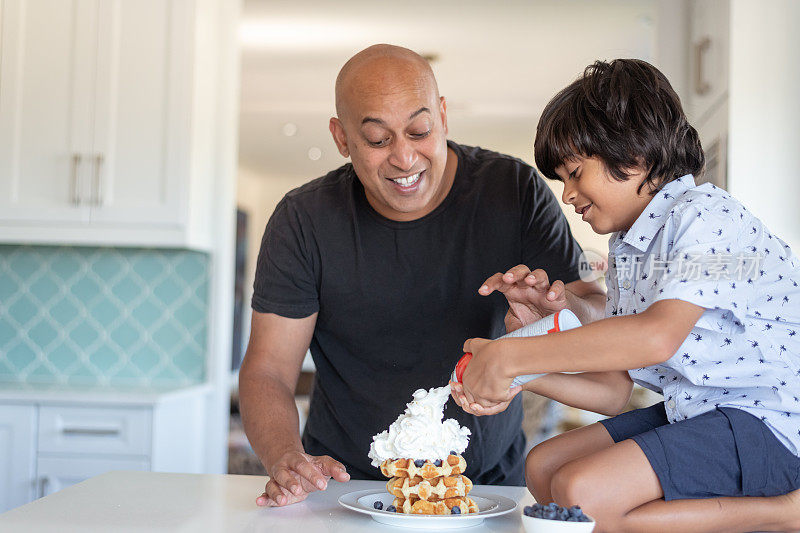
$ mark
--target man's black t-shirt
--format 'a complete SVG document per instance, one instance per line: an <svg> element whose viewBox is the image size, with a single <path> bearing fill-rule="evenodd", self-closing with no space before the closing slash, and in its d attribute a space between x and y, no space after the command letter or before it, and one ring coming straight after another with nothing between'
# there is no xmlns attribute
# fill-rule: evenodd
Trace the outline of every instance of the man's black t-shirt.
<svg viewBox="0 0 800 533"><path fill-rule="evenodd" d="M370 205L350 163L292 191L282 199L267 225L258 260L252 307L257 311L298 319L319 312L310 348L317 371L303 443L308 454L327 454L345 464L353 479L379 479L383 477L367 458L372 436L386 429L404 409L416 389L445 386L468 337L496 338L504 333L503 319L508 307L503 294L480 296L477 291L485 278L519 264L545 269L551 280L576 281L580 246L575 242L554 195L532 167L519 160L498 153L448 142L459 158L454 183L443 203L425 217L409 222L392 221L378 214ZM518 396L502 414L475 418L450 401L445 410L445 418L454 418L473 432L466 452L467 476L479 484L523 484L524 438L521 431L521 402Z"/></svg>

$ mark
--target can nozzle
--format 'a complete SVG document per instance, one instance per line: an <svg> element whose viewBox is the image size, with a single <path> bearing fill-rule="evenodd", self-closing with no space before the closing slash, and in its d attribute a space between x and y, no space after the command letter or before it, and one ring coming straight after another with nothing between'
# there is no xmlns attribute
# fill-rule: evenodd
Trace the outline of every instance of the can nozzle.
<svg viewBox="0 0 800 533"><path fill-rule="evenodd" d="M462 383L463 374L468 364L473 356L471 352L466 352L459 360L451 376L451 380L458 383Z"/></svg>

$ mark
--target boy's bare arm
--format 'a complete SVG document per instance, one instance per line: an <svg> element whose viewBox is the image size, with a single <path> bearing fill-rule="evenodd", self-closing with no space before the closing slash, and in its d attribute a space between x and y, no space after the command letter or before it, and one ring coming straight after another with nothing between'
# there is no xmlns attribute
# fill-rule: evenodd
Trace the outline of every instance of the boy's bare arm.
<svg viewBox="0 0 800 533"><path fill-rule="evenodd" d="M605 319L571 330L555 334L528 338L513 338L491 341L484 339L469 339L463 348L474 356L463 373L464 391L470 403L478 402L487 407L508 399L508 389L512 379L518 375L557 372L599 372L628 370L657 364L669 359L683 342L705 309L682 300L664 300L651 305L645 312L635 315Z"/></svg>
<svg viewBox="0 0 800 533"><path fill-rule="evenodd" d="M552 399L569 406L598 413L609 416L614 416L622 412L630 399L633 383L626 371L614 371L571 374L552 373L524 384L523 389Z"/></svg>
<svg viewBox="0 0 800 533"><path fill-rule="evenodd" d="M507 371L513 376L525 374L558 371L567 372L599 372L617 370L627 370L654 365L665 361L673 355L684 341L706 308L680 300L672 299L655 302L645 311L637 315L607 318L582 327L552 335L531 338L503 339L496 344L505 343L500 349L509 353Z"/></svg>
<svg viewBox="0 0 800 533"><path fill-rule="evenodd" d="M611 416L621 413L630 398L633 384L626 371L617 371L613 372L604 372L568 374L551 373L530 381L523 385L522 389L550 398L566 405ZM455 400L466 412L478 416L492 415L503 411L508 407L510 400L486 406L467 400L461 384L451 382L452 395Z"/></svg>

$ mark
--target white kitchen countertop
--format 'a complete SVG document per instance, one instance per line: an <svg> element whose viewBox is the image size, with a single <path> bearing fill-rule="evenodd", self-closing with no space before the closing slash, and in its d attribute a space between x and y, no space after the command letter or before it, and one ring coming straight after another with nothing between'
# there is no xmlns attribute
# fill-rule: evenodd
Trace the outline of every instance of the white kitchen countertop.
<svg viewBox="0 0 800 533"><path fill-rule="evenodd" d="M254 499L263 492L265 478L260 476L185 474L116 471L101 475L0 515L0 531L24 531L28 533L107 532L175 532L192 531L215 532L257 532L284 533L319 532L350 533L384 531L421 531L378 523L368 516L341 507L337 501L340 495L353 491L372 489L385 489L385 483L378 481L352 481L345 483L330 482L327 490L310 495L304 502L281 508L258 508ZM533 498L524 487L476 486L477 489L511 498L519 503L517 509L505 515L486 519L481 525L449 531L474 533L485 532L523 532L521 521L522 506L533 504Z"/></svg>
<svg viewBox="0 0 800 533"><path fill-rule="evenodd" d="M96 403L120 405L154 405L166 399L186 394L193 394L211 391L211 385L207 383L178 387L145 387L99 386L47 384L3 383L0 386L0 402L7 403L57 403L61 405L74 402L83 405L90 403Z"/></svg>

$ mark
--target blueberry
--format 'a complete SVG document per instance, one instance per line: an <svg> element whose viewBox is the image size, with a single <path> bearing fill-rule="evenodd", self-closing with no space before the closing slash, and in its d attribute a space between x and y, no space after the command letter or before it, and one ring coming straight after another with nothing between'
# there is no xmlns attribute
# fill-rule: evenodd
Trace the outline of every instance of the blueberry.
<svg viewBox="0 0 800 533"><path fill-rule="evenodd" d="M434 463L435 466L438 467L442 466L442 461L440 458L438 461L437 459Z"/></svg>
<svg viewBox="0 0 800 533"><path fill-rule="evenodd" d="M415 466L419 468L423 467L424 463L425 465L425 460L421 459L419 459L414 461Z"/></svg>
<svg viewBox="0 0 800 533"><path fill-rule="evenodd" d="M387 513L388 512L396 512L396 507L393 505L391 505L386 508Z"/></svg>
<svg viewBox="0 0 800 533"><path fill-rule="evenodd" d="M569 515L572 517L577 517L582 515L583 514L582 510L580 506L573 506L569 508Z"/></svg>
<svg viewBox="0 0 800 533"><path fill-rule="evenodd" d="M550 502L547 506L547 508L556 511L558 511L559 507L555 502Z"/></svg>
<svg viewBox="0 0 800 533"><path fill-rule="evenodd" d="M380 510L383 508L383 505L381 501L379 500L374 502L373 506L375 509Z"/></svg>
<svg viewBox="0 0 800 533"><path fill-rule="evenodd" d="M459 506L453 506L451 509L451 514L457 514L455 515L461 514L461 510Z"/></svg>
<svg viewBox="0 0 800 533"><path fill-rule="evenodd" d="M452 449L449 453L449 455L459 455L453 450Z"/></svg>
<svg viewBox="0 0 800 533"><path fill-rule="evenodd" d="M545 506L539 503L535 503L532 507L533 510L536 511L542 511L545 507Z"/></svg>
<svg viewBox="0 0 800 533"><path fill-rule="evenodd" d="M561 509L558 513L558 517L560 521L565 521L570 517L568 508L561 508Z"/></svg>
<svg viewBox="0 0 800 533"><path fill-rule="evenodd" d="M582 515L578 517L578 521L583 522L590 522L591 520L589 517L584 514L582 514Z"/></svg>

